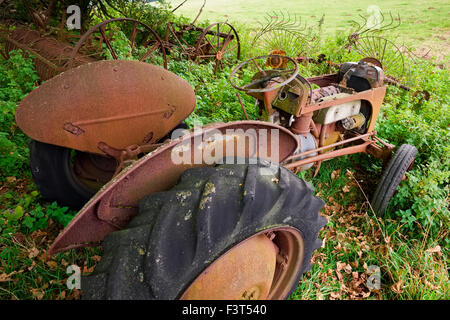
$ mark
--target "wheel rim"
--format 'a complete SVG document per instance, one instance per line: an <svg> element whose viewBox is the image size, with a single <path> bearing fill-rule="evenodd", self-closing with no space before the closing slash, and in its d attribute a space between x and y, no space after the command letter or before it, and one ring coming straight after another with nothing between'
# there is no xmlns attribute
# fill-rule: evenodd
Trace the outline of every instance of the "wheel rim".
<svg viewBox="0 0 450 320"><path fill-rule="evenodd" d="M163 58L164 68L167 69L167 60L163 43L158 34L150 27L145 23L129 18L116 18L112 19L106 20L88 30L80 39L74 48L70 57L67 63L67 67L70 68L74 67L74 59L77 53L91 40L91 36L96 32L100 32L101 41L100 44L105 43L108 50L114 60L119 59L106 33L106 28L109 24L118 23L130 23L132 27L131 34L128 40L130 43L132 53L134 53L136 42L136 36L138 32L138 26L145 29L148 33L144 40L144 46L148 50L139 59L141 62L149 59L152 53L158 50L162 53ZM99 57L100 51L93 54L89 55ZM147 47L151 44L150 48Z"/></svg>
<svg viewBox="0 0 450 320"><path fill-rule="evenodd" d="M218 22L220 23L215 23L207 27L195 45L195 59L211 59L215 60L214 71L221 70L225 65L240 59L240 40L237 32L233 26L225 22Z"/></svg>
<svg viewBox="0 0 450 320"><path fill-rule="evenodd" d="M105 184L110 181L114 174L117 167L117 162L115 159L99 155L75 151L70 161L70 167L74 178L78 184L92 192L96 192Z"/></svg>
<svg viewBox="0 0 450 320"><path fill-rule="evenodd" d="M277 300L286 298L298 277L302 264L304 252L304 243L300 233L297 229L290 227L277 227L260 232L239 243L223 254L198 276L181 296L181 300L262 300L266 299Z"/></svg>

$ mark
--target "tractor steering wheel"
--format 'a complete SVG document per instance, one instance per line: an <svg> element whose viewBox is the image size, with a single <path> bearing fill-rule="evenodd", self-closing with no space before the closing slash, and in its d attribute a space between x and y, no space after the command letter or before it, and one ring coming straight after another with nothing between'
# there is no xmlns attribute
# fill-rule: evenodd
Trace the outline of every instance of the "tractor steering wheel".
<svg viewBox="0 0 450 320"><path fill-rule="evenodd" d="M238 90L248 93L258 93L269 92L277 89L287 84L296 78L299 72L299 67L297 62L291 57L273 54L273 55L260 56L246 60L234 68L230 74L229 79L231 85ZM241 86L236 85L234 81L238 72L243 69L243 67L251 63L253 62L259 71L258 74L261 74L261 77ZM264 70L258 65L257 60L264 59L267 61L274 58L277 58L285 62L286 65L288 60L294 64L294 68L286 70L280 69L266 69ZM280 82L273 86L257 88L252 88L253 86L265 83L267 83L273 79L277 78L282 76L289 76L286 80Z"/></svg>

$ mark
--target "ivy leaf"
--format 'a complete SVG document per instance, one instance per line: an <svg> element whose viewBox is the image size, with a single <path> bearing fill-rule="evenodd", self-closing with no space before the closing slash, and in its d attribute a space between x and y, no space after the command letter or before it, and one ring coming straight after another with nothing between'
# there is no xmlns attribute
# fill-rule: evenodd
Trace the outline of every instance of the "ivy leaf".
<svg viewBox="0 0 450 320"><path fill-rule="evenodd" d="M23 219L22 225L26 226L27 228L31 230L32 228L33 230L33 226L36 219L32 217L28 216L25 216L24 221Z"/></svg>

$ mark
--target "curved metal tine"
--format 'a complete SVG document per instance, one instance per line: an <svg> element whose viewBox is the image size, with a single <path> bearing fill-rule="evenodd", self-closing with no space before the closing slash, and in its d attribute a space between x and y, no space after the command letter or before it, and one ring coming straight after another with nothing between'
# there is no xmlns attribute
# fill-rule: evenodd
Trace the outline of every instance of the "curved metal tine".
<svg viewBox="0 0 450 320"><path fill-rule="evenodd" d="M390 11L391 22L387 25L383 27L383 31L386 31L391 30L397 28L401 25L401 19L400 14L397 13L398 23L395 24L394 22L395 20L393 17L391 12Z"/></svg>
<svg viewBox="0 0 450 320"><path fill-rule="evenodd" d="M364 37L364 42L367 46L367 51L366 55L376 57L378 57L377 50L376 52L376 47L374 41L374 36L368 36Z"/></svg>
<svg viewBox="0 0 450 320"><path fill-rule="evenodd" d="M380 41L380 37L372 36L371 35L372 42L371 47L372 45L373 51L376 57L379 57L379 50L378 52L379 47L377 45L377 39L378 41L378 45Z"/></svg>
<svg viewBox="0 0 450 320"><path fill-rule="evenodd" d="M361 55L366 56L373 56L372 48L370 48L370 44L366 43L366 41L370 41L366 38L368 37L364 37L359 39L357 44L354 44L354 45L356 49Z"/></svg>
<svg viewBox="0 0 450 320"><path fill-rule="evenodd" d="M360 36L365 33L367 33L370 29L370 28L366 28L367 24L368 20L363 15L359 14L359 15L364 21L364 22L358 33L359 37ZM367 29L363 30L365 28ZM362 30L364 31L361 31Z"/></svg>
<svg viewBox="0 0 450 320"><path fill-rule="evenodd" d="M380 11L381 19L381 21L379 22L379 26L377 29L371 28L373 29L369 32L377 33L378 32L382 32L384 27L383 25L385 18L384 14Z"/></svg>
<svg viewBox="0 0 450 320"><path fill-rule="evenodd" d="M114 50L111 45L111 44L106 35L104 28L104 26L100 26L99 28L103 38L114 60L116 60L118 59L116 54Z"/></svg>
<svg viewBox="0 0 450 320"><path fill-rule="evenodd" d="M383 60L385 55L387 44L388 42L385 40L383 48L383 51L381 55L380 60L381 61Z"/></svg>

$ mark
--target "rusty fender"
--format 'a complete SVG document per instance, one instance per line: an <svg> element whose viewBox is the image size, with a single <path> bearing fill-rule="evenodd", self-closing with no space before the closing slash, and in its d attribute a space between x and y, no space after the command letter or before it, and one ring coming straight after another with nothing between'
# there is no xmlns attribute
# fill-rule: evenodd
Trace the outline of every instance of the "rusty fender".
<svg viewBox="0 0 450 320"><path fill-rule="evenodd" d="M174 186L183 172L189 168L213 165L215 160L221 159L232 156L250 158L260 158L275 162L281 162L294 153L298 146L297 138L288 129L272 124L259 121L238 121L236 122L214 124L192 132L175 140L171 140L125 169L102 188L79 212L73 220L57 238L49 250L50 254L88 245L102 240L107 234L121 229L127 225L131 218L137 214L139 200L150 193L165 191ZM188 163L175 161L181 155L186 155L189 160L196 160L195 152L200 148L202 152L201 162ZM224 141L222 148L223 153L215 154L212 147L217 143ZM257 140L248 138L247 132L256 132ZM244 148L236 147L243 142ZM266 137L266 143L263 142L261 137ZM204 156L209 152L211 157Z"/></svg>

